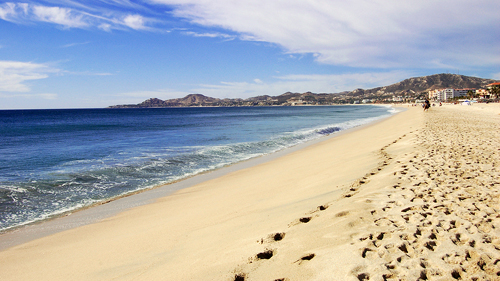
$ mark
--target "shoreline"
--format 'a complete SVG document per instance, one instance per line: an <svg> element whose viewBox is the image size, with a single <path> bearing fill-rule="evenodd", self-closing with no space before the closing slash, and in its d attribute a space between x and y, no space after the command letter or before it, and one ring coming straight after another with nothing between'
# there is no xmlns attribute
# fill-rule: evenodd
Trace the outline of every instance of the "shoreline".
<svg viewBox="0 0 500 281"><path fill-rule="evenodd" d="M500 146L499 142L500 106L453 106L449 105L422 112L421 108L411 108L371 125L339 135L254 166L234 171L189 187L145 205L132 208L98 222L51 235L0 251L1 279L16 280L237 280L414 280L495 279L500 271L500 218L499 183Z"/></svg>
<svg viewBox="0 0 500 281"><path fill-rule="evenodd" d="M239 170L249 168L275 159L288 154L329 139L335 137L370 126L391 117L398 112L383 118L358 126L337 132L274 152L249 159L233 163L217 169L207 171L168 183L141 190L138 190L73 210L67 211L60 214L7 229L0 232L0 251L40 238L74 228L98 222L101 220L111 217L119 213L132 208L149 204L162 197L171 195L182 189L187 188L205 181L214 179ZM396 105L402 112L407 108ZM384 107L390 107L386 105L380 105Z"/></svg>

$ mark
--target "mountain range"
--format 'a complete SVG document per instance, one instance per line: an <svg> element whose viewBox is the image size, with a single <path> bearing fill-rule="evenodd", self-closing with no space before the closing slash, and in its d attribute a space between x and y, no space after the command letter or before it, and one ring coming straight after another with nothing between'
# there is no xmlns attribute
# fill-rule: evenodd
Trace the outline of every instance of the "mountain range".
<svg viewBox="0 0 500 281"><path fill-rule="evenodd" d="M307 104L314 105L354 103L364 99L375 100L381 102L391 100L396 96L400 97L405 100L424 99L426 92L431 90L448 88L461 89L478 89L483 88L487 85L499 81L455 74L436 74L428 76L410 78L394 84L387 86L364 90L360 89L338 93L297 93L287 92L278 96L272 96L266 95L242 99L238 98L232 99L221 99L205 96L201 94L190 94L183 98L163 100L156 98L151 98L138 104L116 105L108 107L110 108L148 108L171 107L210 106L240 106L303 105Z"/></svg>

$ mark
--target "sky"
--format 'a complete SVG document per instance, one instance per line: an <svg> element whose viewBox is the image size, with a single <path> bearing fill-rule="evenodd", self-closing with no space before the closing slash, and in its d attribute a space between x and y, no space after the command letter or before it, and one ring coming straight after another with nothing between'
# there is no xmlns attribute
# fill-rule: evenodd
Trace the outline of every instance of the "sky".
<svg viewBox="0 0 500 281"><path fill-rule="evenodd" d="M87 108L99 108L119 104L136 104L153 97L163 99L179 98L194 93L219 98L245 98L262 95L276 96L288 92L336 93L360 88L366 89L393 84L408 78L443 73L459 74L500 80L500 1L496 0L292 0L88 0L47 0L29 1L0 1L0 109Z"/></svg>

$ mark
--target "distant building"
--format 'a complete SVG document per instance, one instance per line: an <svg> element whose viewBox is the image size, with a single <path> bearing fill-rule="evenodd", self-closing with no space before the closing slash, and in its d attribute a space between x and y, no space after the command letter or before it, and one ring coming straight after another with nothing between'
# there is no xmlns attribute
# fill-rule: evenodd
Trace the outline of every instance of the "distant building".
<svg viewBox="0 0 500 281"><path fill-rule="evenodd" d="M493 98L497 98L497 97L493 95L491 89L495 86L500 86L500 82L497 82L489 84L486 86L489 91L491 97Z"/></svg>
<svg viewBox="0 0 500 281"><path fill-rule="evenodd" d="M401 96L393 96L392 99L393 102L403 102L404 100L405 99Z"/></svg>
<svg viewBox="0 0 500 281"><path fill-rule="evenodd" d="M485 89L479 89L475 90L475 95L480 97L481 98L486 99L490 98L490 94L489 90Z"/></svg>
<svg viewBox="0 0 500 281"><path fill-rule="evenodd" d="M447 89L438 89L430 91L429 92L429 99L435 100L438 101L445 101L449 99L453 98L454 94L454 89L449 88Z"/></svg>
<svg viewBox="0 0 500 281"><path fill-rule="evenodd" d="M440 101L445 101L454 98L467 96L468 92L468 91L472 90L473 92L473 89L456 89L449 88L445 89L438 89L427 92L429 93L429 99Z"/></svg>
<svg viewBox="0 0 500 281"><path fill-rule="evenodd" d="M431 100L437 100L441 97L439 97L440 94L439 93L443 90L441 89L434 89L436 90L432 90L428 91L428 98Z"/></svg>
<svg viewBox="0 0 500 281"><path fill-rule="evenodd" d="M462 97L467 96L469 91L474 91L474 89L455 89L454 92L453 97Z"/></svg>
<svg viewBox="0 0 500 281"><path fill-rule="evenodd" d="M444 89L441 96L441 100L444 101L449 100L447 99L451 99L455 96L454 95L455 90L450 88L446 89Z"/></svg>

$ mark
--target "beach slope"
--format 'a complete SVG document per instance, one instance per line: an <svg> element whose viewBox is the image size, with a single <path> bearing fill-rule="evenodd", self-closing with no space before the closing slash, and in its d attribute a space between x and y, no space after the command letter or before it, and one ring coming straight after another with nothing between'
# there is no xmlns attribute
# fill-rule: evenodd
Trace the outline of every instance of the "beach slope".
<svg viewBox="0 0 500 281"><path fill-rule="evenodd" d="M494 280L500 273L500 204L499 200L500 174L500 106L455 106L449 105L422 112L421 108L412 108L375 124L337 136L262 164L233 172L179 191L147 205L131 209L96 223L68 230L0 251L0 280L385 280L445 280L483 278Z"/></svg>

